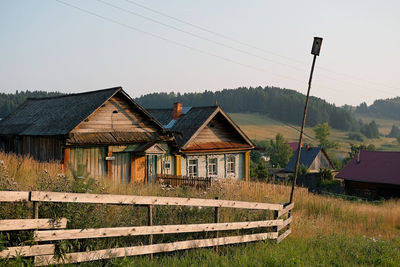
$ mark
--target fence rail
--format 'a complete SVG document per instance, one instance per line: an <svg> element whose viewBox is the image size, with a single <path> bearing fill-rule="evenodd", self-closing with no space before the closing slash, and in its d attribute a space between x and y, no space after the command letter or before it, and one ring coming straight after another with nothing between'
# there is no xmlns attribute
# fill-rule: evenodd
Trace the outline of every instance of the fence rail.
<svg viewBox="0 0 400 267"><path fill-rule="evenodd" d="M59 240L82 239L129 236L149 236L149 245L106 249L84 252L67 253L60 258L54 255L54 244L45 244L30 246L10 247L0 253L0 257L14 257L18 255L34 256L34 265L43 265L63 263L75 263L103 259L139 255L182 250L192 248L208 247L273 239L279 243L291 233L290 224L292 220L291 214L294 204L286 204L264 203L210 199L147 196L96 194L69 193L36 191L26 192L0 191L0 202L10 202L29 201L33 203L33 209L34 219L20 219L0 220L0 231L34 230L33 242L53 242ZM39 202L70 203L87 203L121 205L147 205L149 211L148 226L117 227L105 228L67 229L67 219L63 218L56 220L38 218ZM215 207L215 223L168 225L153 225L152 214L153 205ZM258 210L270 210L274 212L274 220L236 222L219 222L219 208L234 208ZM153 244L153 235L166 234L190 233L193 232L216 232L215 238L178 241L169 243ZM219 231L241 230L248 229L261 229L270 232L234 236L218 237ZM279 218L287 214L286 218Z"/></svg>

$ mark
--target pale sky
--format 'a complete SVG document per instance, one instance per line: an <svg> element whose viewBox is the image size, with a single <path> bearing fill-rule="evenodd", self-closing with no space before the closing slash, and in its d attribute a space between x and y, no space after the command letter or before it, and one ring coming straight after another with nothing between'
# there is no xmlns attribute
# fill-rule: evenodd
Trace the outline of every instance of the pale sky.
<svg viewBox="0 0 400 267"><path fill-rule="evenodd" d="M156 92L201 92L205 90L214 91L242 86L275 86L293 89L305 94L312 58L310 52L314 35L324 38L321 53L317 60L311 94L322 98L337 105L349 104L356 105L364 101L370 104L377 98L392 98L400 95L400 1L332 0L301 1L187 0L58 0L0 0L0 92L13 92L20 90L37 90L69 92L80 92L117 86L121 86L133 97ZM70 7L58 1L75 6L86 11ZM196 27L175 20L171 17L190 23ZM149 9L171 16L166 17Z"/></svg>

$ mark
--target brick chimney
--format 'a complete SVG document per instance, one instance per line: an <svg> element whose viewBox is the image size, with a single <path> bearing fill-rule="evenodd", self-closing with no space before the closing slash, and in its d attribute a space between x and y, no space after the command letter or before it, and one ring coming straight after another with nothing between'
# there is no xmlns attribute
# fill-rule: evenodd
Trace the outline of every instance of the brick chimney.
<svg viewBox="0 0 400 267"><path fill-rule="evenodd" d="M359 165L360 161L360 151L357 152L357 157L356 161Z"/></svg>
<svg viewBox="0 0 400 267"><path fill-rule="evenodd" d="M183 104L179 102L176 102L175 104L174 102L172 114L172 118L175 120L179 119L179 118L182 114L182 108Z"/></svg>

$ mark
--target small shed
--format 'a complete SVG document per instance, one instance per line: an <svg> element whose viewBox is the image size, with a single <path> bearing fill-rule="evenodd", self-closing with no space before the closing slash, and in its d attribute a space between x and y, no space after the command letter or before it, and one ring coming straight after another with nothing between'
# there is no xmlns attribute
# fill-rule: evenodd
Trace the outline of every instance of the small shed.
<svg viewBox="0 0 400 267"><path fill-rule="evenodd" d="M400 197L400 151L367 151L361 150L359 154L348 163L336 176L336 178L344 179L346 193L374 199L382 197L386 198Z"/></svg>
<svg viewBox="0 0 400 267"><path fill-rule="evenodd" d="M334 172L335 167L322 147L314 147L308 146L301 148L301 152L299 164L307 167L309 173L315 173L320 172L321 169L328 169ZM297 148L284 170L287 173L295 173L295 167L297 155Z"/></svg>

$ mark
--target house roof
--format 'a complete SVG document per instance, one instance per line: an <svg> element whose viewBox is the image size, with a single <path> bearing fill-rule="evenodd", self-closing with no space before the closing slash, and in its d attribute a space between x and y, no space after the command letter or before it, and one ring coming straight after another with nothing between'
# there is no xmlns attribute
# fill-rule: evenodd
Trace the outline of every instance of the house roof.
<svg viewBox="0 0 400 267"><path fill-rule="evenodd" d="M75 94L71 94L59 96L40 98L32 98L28 99L13 112L4 119L0 121L0 135L63 135L67 134L90 115L94 112L103 104L117 93L123 94L134 107L147 117L162 130L162 125L156 120L145 110L125 93L120 86L112 88Z"/></svg>
<svg viewBox="0 0 400 267"><path fill-rule="evenodd" d="M366 151L362 150L364 151L360 151L359 162L357 162L357 157L353 158L336 176L336 178L341 178L345 180L360 181L358 182L378 183L400 185L400 152L388 151Z"/></svg>
<svg viewBox="0 0 400 267"><path fill-rule="evenodd" d="M219 106L208 106L204 107L184 107L182 115L175 122L172 118L172 109L147 109L157 120L171 131L172 131L179 147L185 150L190 141L210 120L214 118L216 114L221 113L230 124L236 129L237 133L241 135L247 143L246 148L253 148L254 146L250 140L240 129ZM208 150L215 146L211 144L206 144ZM189 149L204 149L200 147L192 147ZM232 148L232 144L229 144L229 148Z"/></svg>
<svg viewBox="0 0 400 267"><path fill-rule="evenodd" d="M328 160L331 165L333 166L328 157L322 148L323 147L302 147L300 156L299 165L305 165L309 169L311 165L319 153L322 151ZM284 170L286 172L295 172L295 167L297 156L297 148Z"/></svg>

